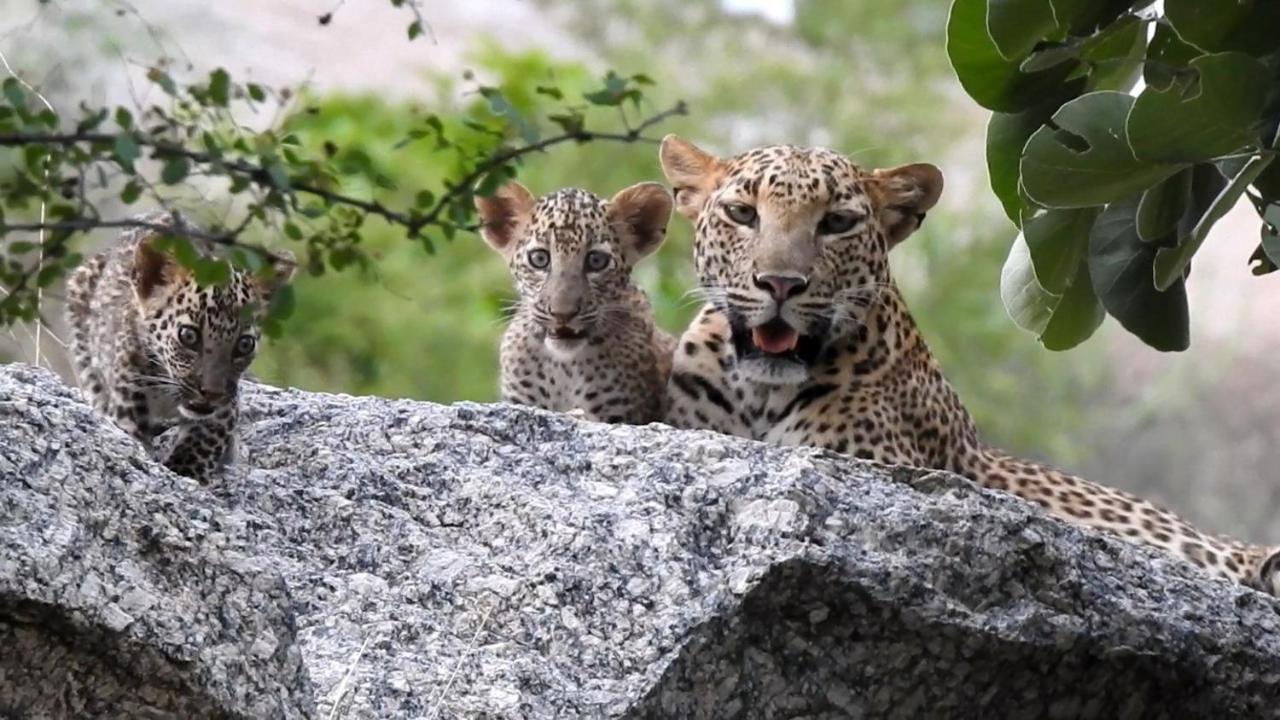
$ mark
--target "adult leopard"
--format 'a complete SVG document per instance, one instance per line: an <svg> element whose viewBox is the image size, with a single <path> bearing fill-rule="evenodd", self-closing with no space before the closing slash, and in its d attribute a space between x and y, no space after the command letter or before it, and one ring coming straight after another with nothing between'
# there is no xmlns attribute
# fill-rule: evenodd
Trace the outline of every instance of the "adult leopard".
<svg viewBox="0 0 1280 720"><path fill-rule="evenodd" d="M980 441L975 424L928 349L891 276L887 253L917 229L942 192L943 178L937 167L920 163L869 172L832 150L779 145L757 148L725 160L674 136L667 136L659 152L663 170L675 193L676 209L695 224L695 268L708 302L682 337L673 362L668 423L679 427L704 428L778 444L815 446L881 462L950 470L988 487L1014 493L1073 523L1104 529L1131 541L1160 547L1218 575L1280 595L1280 552L1203 533L1173 514L1145 500L1003 452Z"/></svg>

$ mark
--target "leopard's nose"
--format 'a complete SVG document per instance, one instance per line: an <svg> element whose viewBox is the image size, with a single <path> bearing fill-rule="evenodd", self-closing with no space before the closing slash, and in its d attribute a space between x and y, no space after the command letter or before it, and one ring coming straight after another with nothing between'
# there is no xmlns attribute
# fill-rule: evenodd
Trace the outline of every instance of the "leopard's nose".
<svg viewBox="0 0 1280 720"><path fill-rule="evenodd" d="M809 283L806 277L795 275L769 274L756 274L753 278L754 283L757 287L770 293L774 300L780 303L805 291Z"/></svg>

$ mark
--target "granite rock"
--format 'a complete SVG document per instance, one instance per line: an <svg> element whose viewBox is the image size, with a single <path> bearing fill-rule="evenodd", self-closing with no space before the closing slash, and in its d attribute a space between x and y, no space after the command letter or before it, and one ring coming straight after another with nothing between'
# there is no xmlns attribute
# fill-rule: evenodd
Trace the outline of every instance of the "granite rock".
<svg viewBox="0 0 1280 720"><path fill-rule="evenodd" d="M253 385L246 388L240 460L220 481L204 486L167 472L53 375L25 365L0 366L0 716L44 718L836 718L855 717L1154 718L1280 716L1280 602L1212 578L1173 558L1060 523L1021 501L942 473L879 466L816 450L776 448L710 433L602 425L509 405L453 405L317 394Z"/></svg>

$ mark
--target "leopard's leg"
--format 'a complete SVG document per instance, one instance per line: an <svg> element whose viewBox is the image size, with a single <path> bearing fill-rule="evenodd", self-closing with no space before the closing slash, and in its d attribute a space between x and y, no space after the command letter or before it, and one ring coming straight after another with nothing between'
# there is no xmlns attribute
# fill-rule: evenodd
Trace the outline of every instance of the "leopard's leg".
<svg viewBox="0 0 1280 720"><path fill-rule="evenodd" d="M127 382L122 382L110 387L104 395L106 399L103 408L104 412L113 419L118 426L139 441L150 453L154 451L154 439L165 427L154 418L150 398L142 388Z"/></svg>
<svg viewBox="0 0 1280 720"><path fill-rule="evenodd" d="M162 464L174 472L197 480L202 483L208 483L234 455L234 434L238 416L238 407L234 400L207 416L197 419L184 418L177 426L176 436Z"/></svg>

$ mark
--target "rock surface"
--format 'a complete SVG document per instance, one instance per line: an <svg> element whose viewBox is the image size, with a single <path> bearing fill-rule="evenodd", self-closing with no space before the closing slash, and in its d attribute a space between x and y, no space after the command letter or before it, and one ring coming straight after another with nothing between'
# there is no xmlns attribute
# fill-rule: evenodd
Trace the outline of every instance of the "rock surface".
<svg viewBox="0 0 1280 720"><path fill-rule="evenodd" d="M502 405L453 405L314 394L256 386L247 391L241 463L220 482L204 487L166 472L50 373L11 364L0 375L0 717L436 718L1269 717L1280 715L1280 604L1258 593L1214 580L1171 558L1058 523L1023 503L940 473L885 468L813 450L779 449L708 433L608 426Z"/></svg>

